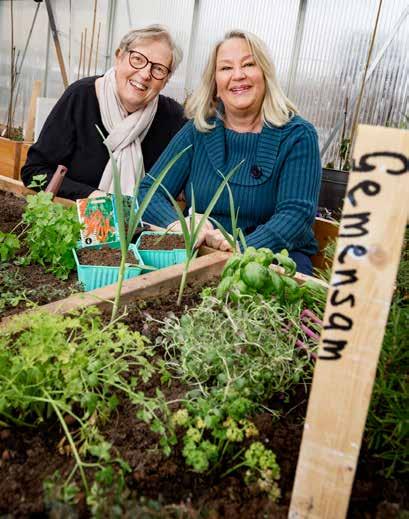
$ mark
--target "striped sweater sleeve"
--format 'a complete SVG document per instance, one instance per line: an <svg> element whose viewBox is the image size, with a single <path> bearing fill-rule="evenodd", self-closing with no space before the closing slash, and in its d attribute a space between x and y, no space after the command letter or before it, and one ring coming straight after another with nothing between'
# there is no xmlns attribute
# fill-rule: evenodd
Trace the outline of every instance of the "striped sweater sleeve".
<svg viewBox="0 0 409 519"><path fill-rule="evenodd" d="M149 173L147 173L141 183L138 195L138 201L141 203L155 179L175 156L184 149L191 145L175 163L168 172L162 182L162 183L175 199L182 190L190 173L191 162L193 151L193 140L192 123L187 123L182 128L172 139ZM166 194L165 190L159 187L152 198L143 216L143 220L152 224L165 227L179 218Z"/></svg>
<svg viewBox="0 0 409 519"><path fill-rule="evenodd" d="M275 214L264 224L260 225L246 238L247 244L257 248L267 247L275 251L285 248L289 250L296 250L299 245L305 241L305 237L308 233L315 218L322 171L316 131L311 127L303 127L291 143L289 151L282 164L277 189L277 202Z"/></svg>

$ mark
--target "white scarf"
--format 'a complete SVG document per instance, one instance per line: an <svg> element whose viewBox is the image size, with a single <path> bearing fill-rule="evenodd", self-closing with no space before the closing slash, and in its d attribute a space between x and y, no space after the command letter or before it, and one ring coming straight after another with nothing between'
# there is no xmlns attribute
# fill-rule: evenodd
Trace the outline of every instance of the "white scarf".
<svg viewBox="0 0 409 519"><path fill-rule="evenodd" d="M145 106L133 113L128 115L118 96L115 75L115 69L111 68L103 75L98 94L98 100L103 124L109 133L104 142L111 150L117 162L120 173L122 194L132 195L137 177L142 170L143 160L141 144L149 129L157 111L158 95ZM114 193L111 161L109 159L97 188L108 193Z"/></svg>

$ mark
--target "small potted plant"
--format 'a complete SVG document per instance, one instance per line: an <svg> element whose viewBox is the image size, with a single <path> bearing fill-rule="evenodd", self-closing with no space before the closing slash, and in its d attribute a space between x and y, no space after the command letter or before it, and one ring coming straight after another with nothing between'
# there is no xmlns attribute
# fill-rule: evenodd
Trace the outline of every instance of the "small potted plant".
<svg viewBox="0 0 409 519"><path fill-rule="evenodd" d="M328 162L322 169L322 175L318 206L326 209L331 212L341 210L342 208L349 177L349 171L351 168L349 157L350 139L345 137L346 129L346 124L348 112L348 97L345 101L344 118L340 143L338 150L338 157L332 161Z"/></svg>
<svg viewBox="0 0 409 519"><path fill-rule="evenodd" d="M20 171L25 162L28 150L32 142L24 142L23 127L15 127L14 122L14 117L18 94L19 94L18 79L21 74L21 70L23 59L18 60L19 55L14 44L14 6L12 0L10 3L10 20L11 24L10 45L10 75L9 98L7 113L7 121L5 125L0 125L0 174L18 180L20 177ZM28 46L29 38L26 45Z"/></svg>

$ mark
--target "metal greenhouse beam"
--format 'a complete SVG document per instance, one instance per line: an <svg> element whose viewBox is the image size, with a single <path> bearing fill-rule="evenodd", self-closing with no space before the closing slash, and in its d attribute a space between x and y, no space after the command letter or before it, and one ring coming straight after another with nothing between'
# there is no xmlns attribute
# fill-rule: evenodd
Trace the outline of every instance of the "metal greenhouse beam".
<svg viewBox="0 0 409 519"><path fill-rule="evenodd" d="M114 30L114 26L116 15L117 0L109 0L109 5L107 25L108 29L107 35L105 57L105 68L106 70L110 67L112 55L113 35Z"/></svg>
<svg viewBox="0 0 409 519"><path fill-rule="evenodd" d="M308 0L300 0L295 33L290 64L290 68L287 85L287 95L290 99L297 73L299 63L299 59L303 37L305 24L305 19L307 7Z"/></svg>
<svg viewBox="0 0 409 519"><path fill-rule="evenodd" d="M35 11L31 25L29 31L24 49L16 74L16 88L17 88L21 75L22 68L24 63L27 51L31 38L32 34L36 21L41 1L43 0L34 0L37 5L36 6Z"/></svg>
<svg viewBox="0 0 409 519"><path fill-rule="evenodd" d="M59 65L64 86L64 88L67 88L69 84L63 57L60 44L57 30L53 13L51 4L51 0L45 0L49 21L50 26L55 46L58 61Z"/></svg>
<svg viewBox="0 0 409 519"><path fill-rule="evenodd" d="M130 31L133 27L131 12L129 0L127 0L126 4L127 8L128 21L129 29Z"/></svg>

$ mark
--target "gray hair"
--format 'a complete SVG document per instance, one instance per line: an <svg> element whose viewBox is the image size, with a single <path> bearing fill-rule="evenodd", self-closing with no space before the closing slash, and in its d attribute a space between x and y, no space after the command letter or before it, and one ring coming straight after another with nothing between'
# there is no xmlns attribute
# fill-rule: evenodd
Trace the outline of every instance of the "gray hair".
<svg viewBox="0 0 409 519"><path fill-rule="evenodd" d="M119 50L124 51L128 51L135 40L142 41L165 41L170 47L172 54L172 59L170 67L172 73L174 72L182 60L183 56L183 51L177 44L166 27L158 24L154 24L141 29L134 29L125 34L121 40L119 46Z"/></svg>
<svg viewBox="0 0 409 519"><path fill-rule="evenodd" d="M203 74L201 82L195 91L187 100L185 106L185 113L187 117L192 119L197 130L204 132L212 130L215 125L209 122L209 118L216 116L222 118L217 108L215 73L218 49L226 41L233 38L242 38L247 42L255 61L263 71L265 82L265 94L261 109L263 121L268 125L281 126L287 123L298 111L295 105L286 97L277 80L275 68L265 44L262 40L252 33L240 30L233 30L226 33L223 39L216 44L213 48Z"/></svg>

